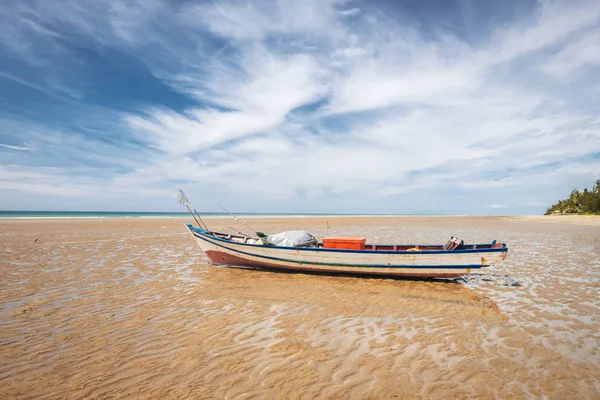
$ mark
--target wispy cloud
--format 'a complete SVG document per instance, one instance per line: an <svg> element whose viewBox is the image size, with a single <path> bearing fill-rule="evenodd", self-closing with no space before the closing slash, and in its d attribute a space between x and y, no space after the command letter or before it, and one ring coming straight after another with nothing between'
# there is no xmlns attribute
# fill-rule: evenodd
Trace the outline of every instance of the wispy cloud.
<svg viewBox="0 0 600 400"><path fill-rule="evenodd" d="M600 29L595 29L587 31L582 36L570 43L569 43L551 58L548 63L542 66L542 70L550 75L562 78L566 78L570 75L585 67L595 68L600 65Z"/></svg>
<svg viewBox="0 0 600 400"><path fill-rule="evenodd" d="M0 143L0 147L12 150L24 151L28 150L28 148L23 146L19 146L3 144Z"/></svg>
<svg viewBox="0 0 600 400"><path fill-rule="evenodd" d="M506 206L501 204L492 204L484 206L484 208L498 209L502 209L506 208Z"/></svg>
<svg viewBox="0 0 600 400"><path fill-rule="evenodd" d="M439 22L452 17L423 5L412 14L401 6L333 1L220 1L198 4L154 0L147 2L66 2L59 8L30 0L7 5L0 13L0 55L11 62L0 62L1 117L10 122L0 128L1 143L27 143L27 157L18 157L7 150L1 186L17 198L31 192L104 199L108 207L120 207L107 196L155 193L157 207L170 208L169 194L179 185L189 186L191 195L225 198L235 207L284 211L429 212L469 213L476 209L517 214L529 198L527 213L575 186L590 185L600 169L599 101L600 79L599 39L600 7L596 1L543 1L526 12L468 20L471 37L452 29L453 24L425 25L420 17ZM26 150L20 146L0 145L8 150ZM40 100L40 93L54 100Z"/></svg>
<svg viewBox="0 0 600 400"><path fill-rule="evenodd" d="M360 13L360 9L358 8L349 8L351 9L342 10L338 11L338 13L345 16L349 16L356 15Z"/></svg>

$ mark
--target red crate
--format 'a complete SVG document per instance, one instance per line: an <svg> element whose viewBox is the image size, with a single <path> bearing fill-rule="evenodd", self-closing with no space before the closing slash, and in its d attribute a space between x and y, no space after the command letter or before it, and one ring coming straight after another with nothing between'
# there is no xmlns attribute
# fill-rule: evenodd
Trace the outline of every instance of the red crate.
<svg viewBox="0 0 600 400"><path fill-rule="evenodd" d="M324 248L348 249L357 250L364 250L365 248L366 238L356 237L331 237L327 238L322 238Z"/></svg>

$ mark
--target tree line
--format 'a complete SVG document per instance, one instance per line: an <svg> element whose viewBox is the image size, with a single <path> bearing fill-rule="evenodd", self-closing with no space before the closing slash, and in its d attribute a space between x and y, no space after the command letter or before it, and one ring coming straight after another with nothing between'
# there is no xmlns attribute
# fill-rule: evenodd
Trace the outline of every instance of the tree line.
<svg viewBox="0 0 600 400"><path fill-rule="evenodd" d="M576 189L573 189L568 199L558 201L557 203L548 208L545 214L547 215L559 213L593 214L600 214L600 179L596 180L595 184L591 190L585 189L581 192Z"/></svg>

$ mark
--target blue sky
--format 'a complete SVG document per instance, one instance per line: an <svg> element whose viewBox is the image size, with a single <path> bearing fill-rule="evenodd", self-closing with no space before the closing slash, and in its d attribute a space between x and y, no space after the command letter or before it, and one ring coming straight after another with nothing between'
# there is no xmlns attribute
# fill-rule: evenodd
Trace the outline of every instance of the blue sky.
<svg viewBox="0 0 600 400"><path fill-rule="evenodd" d="M600 1L317 1L141 1L64 0L55 2L26 0L4 2L0 12L0 210L106 210L179 211L174 194L182 187L202 211L218 211L217 203L241 212L310 212L468 214L537 214L575 188L591 187L600 174Z"/></svg>

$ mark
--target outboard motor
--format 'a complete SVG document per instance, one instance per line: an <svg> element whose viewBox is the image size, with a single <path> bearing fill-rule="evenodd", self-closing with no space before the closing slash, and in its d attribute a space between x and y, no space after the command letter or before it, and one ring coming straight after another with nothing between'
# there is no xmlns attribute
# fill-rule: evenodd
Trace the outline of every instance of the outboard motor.
<svg viewBox="0 0 600 400"><path fill-rule="evenodd" d="M450 239L443 247L444 250L455 250L464 248L464 241L456 237L452 236L451 237Z"/></svg>

